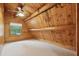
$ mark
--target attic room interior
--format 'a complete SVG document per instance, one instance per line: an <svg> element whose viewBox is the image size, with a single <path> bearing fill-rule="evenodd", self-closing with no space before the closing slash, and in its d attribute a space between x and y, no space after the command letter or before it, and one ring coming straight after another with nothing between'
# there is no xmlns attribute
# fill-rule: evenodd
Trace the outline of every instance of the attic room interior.
<svg viewBox="0 0 79 59"><path fill-rule="evenodd" d="M78 52L79 47L77 38L75 37L77 37L76 33L77 35L76 26L76 21L77 17L76 19L77 13L76 15L77 8L79 11L79 6L77 4L73 3L70 4L66 3L0 3L0 56L74 56L79 55L79 50Z"/></svg>

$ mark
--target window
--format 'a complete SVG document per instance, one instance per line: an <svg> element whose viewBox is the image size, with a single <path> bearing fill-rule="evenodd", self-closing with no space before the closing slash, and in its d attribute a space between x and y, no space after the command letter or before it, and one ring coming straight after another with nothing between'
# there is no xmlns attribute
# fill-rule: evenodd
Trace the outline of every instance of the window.
<svg viewBox="0 0 79 59"><path fill-rule="evenodd" d="M22 29L22 24L16 23L10 23L10 34L13 35L21 35Z"/></svg>

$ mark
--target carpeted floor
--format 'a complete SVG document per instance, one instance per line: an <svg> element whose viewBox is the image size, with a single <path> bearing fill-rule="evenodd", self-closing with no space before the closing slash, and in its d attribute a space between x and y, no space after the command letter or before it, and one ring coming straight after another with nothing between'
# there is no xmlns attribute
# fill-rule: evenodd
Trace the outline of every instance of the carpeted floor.
<svg viewBox="0 0 79 59"><path fill-rule="evenodd" d="M0 56L3 48L3 45L0 45Z"/></svg>
<svg viewBox="0 0 79 59"><path fill-rule="evenodd" d="M1 52L1 56L71 56L76 54L72 53L72 51L66 49L53 45L46 42L39 41L35 40L23 40L25 41L21 41L10 43L5 44Z"/></svg>

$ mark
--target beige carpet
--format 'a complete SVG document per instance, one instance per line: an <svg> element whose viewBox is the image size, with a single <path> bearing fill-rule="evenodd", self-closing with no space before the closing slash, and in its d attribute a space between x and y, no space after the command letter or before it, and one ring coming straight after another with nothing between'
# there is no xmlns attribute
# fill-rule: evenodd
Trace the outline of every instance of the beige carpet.
<svg viewBox="0 0 79 59"><path fill-rule="evenodd" d="M0 45L0 56L3 48L3 45Z"/></svg>
<svg viewBox="0 0 79 59"><path fill-rule="evenodd" d="M23 41L16 42L5 44L1 53L1 56L71 56L76 54L72 53L72 51L66 49L53 45L49 44L49 43L35 40L27 40Z"/></svg>

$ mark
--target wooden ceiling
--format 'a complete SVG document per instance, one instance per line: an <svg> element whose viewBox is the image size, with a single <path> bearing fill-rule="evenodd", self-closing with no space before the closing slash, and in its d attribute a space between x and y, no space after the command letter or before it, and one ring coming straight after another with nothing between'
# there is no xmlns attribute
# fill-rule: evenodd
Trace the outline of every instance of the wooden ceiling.
<svg viewBox="0 0 79 59"><path fill-rule="evenodd" d="M17 14L13 12L8 11L8 10L15 11L17 10L17 7L22 7L22 9L26 14L27 12L28 17L30 15L40 8L46 4L40 3L6 3L4 4L5 14L6 12L9 13L10 12L10 15L12 13ZM24 18L27 17L26 15Z"/></svg>
<svg viewBox="0 0 79 59"><path fill-rule="evenodd" d="M18 2L17 4L13 3L6 3L5 5L4 3L5 10L17 10L15 9L19 6Z"/></svg>
<svg viewBox="0 0 79 59"><path fill-rule="evenodd" d="M24 4L24 5L23 9L30 12L31 13L35 12L35 11L45 5L46 4L36 3L30 3L32 4L27 3L29 4Z"/></svg>

